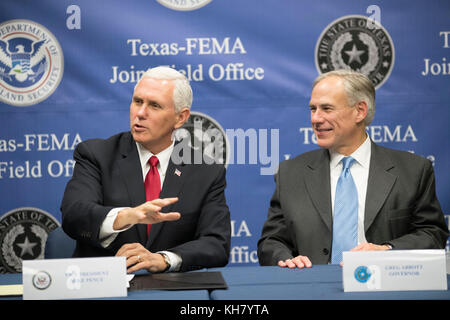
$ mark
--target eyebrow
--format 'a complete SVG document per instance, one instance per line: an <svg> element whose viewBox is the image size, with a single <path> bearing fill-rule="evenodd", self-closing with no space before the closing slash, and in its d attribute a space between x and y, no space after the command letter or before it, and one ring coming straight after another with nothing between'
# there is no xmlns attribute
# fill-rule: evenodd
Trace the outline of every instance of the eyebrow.
<svg viewBox="0 0 450 320"><path fill-rule="evenodd" d="M148 100L138 95L133 95L132 99L135 100L148 101L148 104L151 105L155 105L161 107L162 107L162 105L156 101L154 100Z"/></svg>
<svg viewBox="0 0 450 320"><path fill-rule="evenodd" d="M326 104L319 104L319 107L333 107L333 105L328 103L324 103ZM314 104L309 104L310 109L312 107L318 107Z"/></svg>

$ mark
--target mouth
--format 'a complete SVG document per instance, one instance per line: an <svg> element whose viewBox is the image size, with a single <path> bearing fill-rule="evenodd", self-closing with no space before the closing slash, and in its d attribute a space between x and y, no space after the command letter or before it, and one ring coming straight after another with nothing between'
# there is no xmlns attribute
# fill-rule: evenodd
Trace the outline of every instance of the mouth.
<svg viewBox="0 0 450 320"><path fill-rule="evenodd" d="M147 128L143 126L136 123L132 125L134 126L132 127L135 132L142 132L146 130Z"/></svg>
<svg viewBox="0 0 450 320"><path fill-rule="evenodd" d="M332 128L319 128L315 127L314 130L316 134L316 135L321 136L319 135L324 135L332 131Z"/></svg>

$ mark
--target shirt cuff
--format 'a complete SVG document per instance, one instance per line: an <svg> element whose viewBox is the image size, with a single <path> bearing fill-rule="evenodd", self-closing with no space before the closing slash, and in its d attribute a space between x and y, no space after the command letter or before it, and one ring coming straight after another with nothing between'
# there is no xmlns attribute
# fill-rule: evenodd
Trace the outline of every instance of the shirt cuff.
<svg viewBox="0 0 450 320"><path fill-rule="evenodd" d="M105 248L109 246L115 239L119 233L123 231L128 230L131 226L128 227L123 229L118 230L114 230L113 227L114 222L117 216L118 212L125 208L126 207L122 207L118 208L115 208L110 211L109 212L106 217L101 226L99 236L100 241L101 245Z"/></svg>
<svg viewBox="0 0 450 320"><path fill-rule="evenodd" d="M169 269L165 271L168 272L175 272L180 270L182 262L182 258L179 255L169 251L159 251L156 253L164 253L168 258L170 265Z"/></svg>

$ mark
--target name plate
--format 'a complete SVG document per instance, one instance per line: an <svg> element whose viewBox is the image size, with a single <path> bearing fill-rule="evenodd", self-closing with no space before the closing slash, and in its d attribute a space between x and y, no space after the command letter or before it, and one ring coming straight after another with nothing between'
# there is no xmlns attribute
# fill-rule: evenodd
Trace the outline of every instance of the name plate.
<svg viewBox="0 0 450 320"><path fill-rule="evenodd" d="M122 297L127 296L126 261L125 257L104 257L100 258L85 258L30 260L24 260L22 268L23 272L23 300L70 299L111 297Z"/></svg>
<svg viewBox="0 0 450 320"><path fill-rule="evenodd" d="M369 251L347 252L343 252L343 280L344 292L367 291L396 291L419 290L447 290L447 283L445 254L445 250L389 250L387 251Z"/></svg>

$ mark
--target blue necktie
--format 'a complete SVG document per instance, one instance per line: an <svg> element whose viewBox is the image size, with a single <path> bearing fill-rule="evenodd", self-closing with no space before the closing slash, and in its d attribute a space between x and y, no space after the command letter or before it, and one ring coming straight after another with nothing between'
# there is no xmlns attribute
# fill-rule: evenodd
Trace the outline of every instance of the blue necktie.
<svg viewBox="0 0 450 320"><path fill-rule="evenodd" d="M336 187L334 208L333 231L332 254L331 264L339 264L342 260L342 253L351 249L357 245L358 206L358 196L355 184L350 171L351 166L355 160L351 157L346 157L342 159L343 168Z"/></svg>

